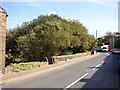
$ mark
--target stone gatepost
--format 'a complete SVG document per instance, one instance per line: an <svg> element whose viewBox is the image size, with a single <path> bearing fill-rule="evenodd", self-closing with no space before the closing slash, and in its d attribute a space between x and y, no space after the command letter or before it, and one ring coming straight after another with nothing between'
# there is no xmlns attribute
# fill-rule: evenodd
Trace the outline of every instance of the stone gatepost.
<svg viewBox="0 0 120 90"><path fill-rule="evenodd" d="M0 5L0 73L4 74L5 72L5 54L6 40L6 21L7 13Z"/></svg>

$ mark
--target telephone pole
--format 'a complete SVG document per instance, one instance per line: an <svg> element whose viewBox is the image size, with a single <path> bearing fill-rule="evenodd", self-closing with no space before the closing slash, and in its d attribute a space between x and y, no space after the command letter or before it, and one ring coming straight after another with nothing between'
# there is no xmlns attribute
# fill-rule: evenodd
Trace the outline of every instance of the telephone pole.
<svg viewBox="0 0 120 90"><path fill-rule="evenodd" d="M97 43L98 45L97 40L98 30L96 30L96 54L97 52L97 45L98 47Z"/></svg>
<svg viewBox="0 0 120 90"><path fill-rule="evenodd" d="M98 30L96 30L96 40L97 38Z"/></svg>
<svg viewBox="0 0 120 90"><path fill-rule="evenodd" d="M118 33L120 33L120 0L118 3Z"/></svg>

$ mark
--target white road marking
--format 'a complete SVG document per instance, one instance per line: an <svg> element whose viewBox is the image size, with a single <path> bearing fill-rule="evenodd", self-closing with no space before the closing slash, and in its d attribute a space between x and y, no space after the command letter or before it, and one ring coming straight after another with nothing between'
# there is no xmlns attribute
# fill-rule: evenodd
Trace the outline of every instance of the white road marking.
<svg viewBox="0 0 120 90"><path fill-rule="evenodd" d="M93 70L97 69L96 68L96 67L92 69Z"/></svg>
<svg viewBox="0 0 120 90"><path fill-rule="evenodd" d="M94 70L100 66L102 65L100 64L98 64L95 68L91 69Z"/></svg>
<svg viewBox="0 0 120 90"><path fill-rule="evenodd" d="M108 57L110 54L111 53L107 53Z"/></svg>
<svg viewBox="0 0 120 90"><path fill-rule="evenodd" d="M102 65L104 62L105 61L102 61Z"/></svg>
<svg viewBox="0 0 120 90"><path fill-rule="evenodd" d="M63 90L67 90L69 88L74 85L86 76L89 74L87 73L85 74L81 77L79 78L75 81L69 85L64 88Z"/></svg>
<svg viewBox="0 0 120 90"><path fill-rule="evenodd" d="M97 68L102 64L99 64L95 67Z"/></svg>

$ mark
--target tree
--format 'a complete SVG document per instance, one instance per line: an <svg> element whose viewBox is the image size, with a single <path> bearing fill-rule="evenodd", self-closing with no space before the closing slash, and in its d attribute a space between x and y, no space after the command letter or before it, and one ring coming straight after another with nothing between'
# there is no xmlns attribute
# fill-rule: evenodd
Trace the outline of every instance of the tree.
<svg viewBox="0 0 120 90"><path fill-rule="evenodd" d="M33 61L37 60L41 61L47 59L51 65L53 62L53 58L51 58L55 55L61 55L69 53L77 53L84 52L89 50L89 52L92 48L95 41L95 38L92 36L88 34L88 30L78 21L75 20L69 21L60 17L57 15L53 15L49 16L45 15L46 16L42 15L43 16L40 16L36 19L33 20L29 22L23 23L22 26L19 26L14 29L7 32L7 53L11 53L13 56L14 57L20 58L24 61ZM11 52L8 51L11 50Z"/></svg>
<svg viewBox="0 0 120 90"><path fill-rule="evenodd" d="M109 43L110 45L110 38L112 38L114 36L111 32L107 32L103 39L102 38L102 42L108 45Z"/></svg>

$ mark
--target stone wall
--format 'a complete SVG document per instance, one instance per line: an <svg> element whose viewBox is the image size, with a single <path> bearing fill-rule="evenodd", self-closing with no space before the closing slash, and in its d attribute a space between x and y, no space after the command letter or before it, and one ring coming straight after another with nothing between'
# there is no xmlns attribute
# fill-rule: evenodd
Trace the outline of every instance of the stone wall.
<svg viewBox="0 0 120 90"><path fill-rule="evenodd" d="M1 7L0 8L0 72L5 73L5 54L6 40L6 18L7 14L5 10Z"/></svg>
<svg viewBox="0 0 120 90"><path fill-rule="evenodd" d="M56 56L54 56L54 58L56 62L59 61L63 61L66 60L64 61L69 60L79 58L84 56L91 55L91 53L89 52L84 52L86 53L81 53L69 55Z"/></svg>

